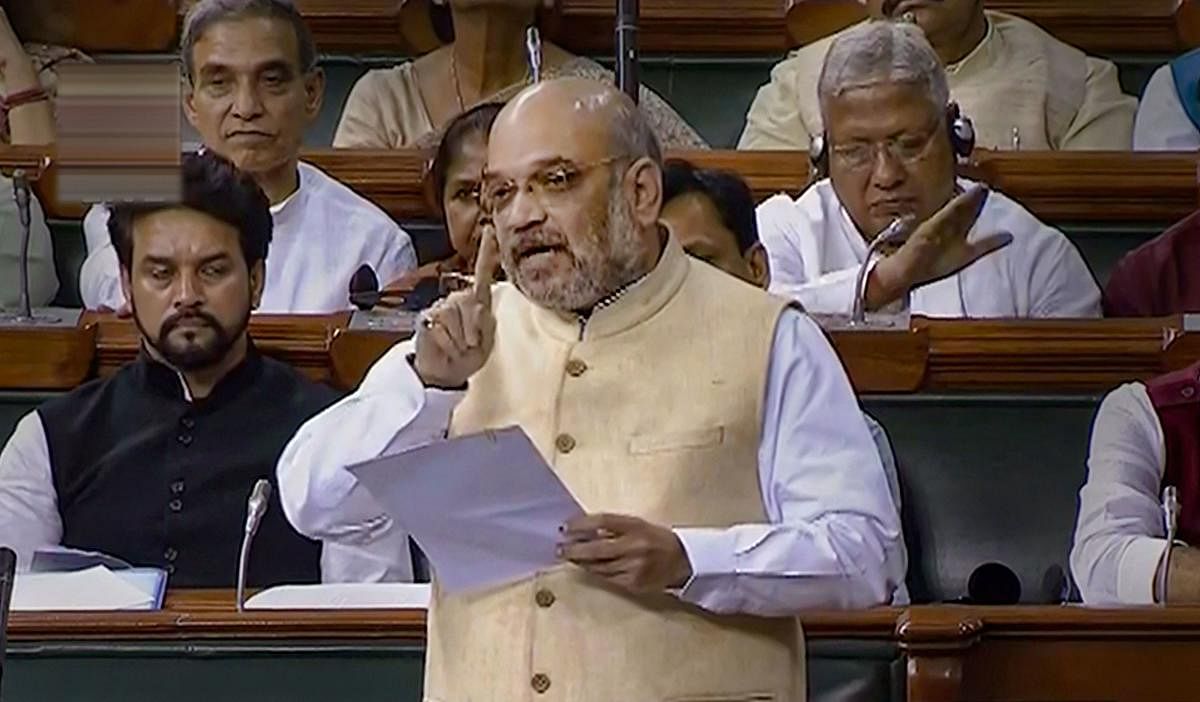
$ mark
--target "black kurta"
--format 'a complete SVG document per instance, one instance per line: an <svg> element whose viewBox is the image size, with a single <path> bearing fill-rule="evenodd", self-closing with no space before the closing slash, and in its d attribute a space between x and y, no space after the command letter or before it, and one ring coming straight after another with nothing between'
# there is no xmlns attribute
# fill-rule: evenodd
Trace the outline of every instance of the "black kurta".
<svg viewBox="0 0 1200 702"><path fill-rule="evenodd" d="M188 401L181 376L144 354L109 378L93 381L60 398L53 399L37 409L46 434L65 547L105 552L137 565L165 568L174 587L231 587L235 585L237 560L244 527L247 499L256 480L267 477L276 488L253 546L247 580L255 588L284 583L311 583L320 581L320 544L299 535L286 520L277 496L275 465L286 444L302 423L332 403L338 397L333 390L308 380L288 366L260 356L251 345L246 360L227 375L203 401Z"/></svg>

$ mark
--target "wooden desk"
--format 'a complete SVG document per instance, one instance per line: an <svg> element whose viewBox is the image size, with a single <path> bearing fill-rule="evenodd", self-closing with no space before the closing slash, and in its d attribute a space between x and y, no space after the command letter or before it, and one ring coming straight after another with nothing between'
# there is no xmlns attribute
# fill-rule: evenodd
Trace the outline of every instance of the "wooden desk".
<svg viewBox="0 0 1200 702"><path fill-rule="evenodd" d="M1036 23L1061 40L1091 54L1124 53L1175 54L1200 45L1200 5L1193 0L1107 0L1098 3L1087 0L986 0L987 9L1023 16ZM862 7L856 0L785 0L788 38L793 45L803 45L829 35L866 17Z"/></svg>
<svg viewBox="0 0 1200 702"><path fill-rule="evenodd" d="M971 163L963 168L963 174L987 182L1018 201L1046 222L1151 222L1166 225L1190 215L1198 206L1197 169L1200 159L1195 153L1061 152L999 152L979 149L972 157ZM423 184L428 153L408 150L352 150L314 149L305 151L302 158L322 168L380 206L398 220L432 219ZM783 191L797 196L810 182L808 154L794 151L753 152L719 151L673 151L666 156L690 159L699 166L731 170L743 176L759 201Z"/></svg>
<svg viewBox="0 0 1200 702"><path fill-rule="evenodd" d="M826 644L869 643L897 646L907 661L903 675L909 702L996 702L1108 700L1115 702L1195 699L1194 664L1200 657L1200 608L1097 610L1074 607L967 607L950 605L886 608L863 612L814 612L800 616L809 642L810 677L819 677L828 660L818 653ZM407 651L407 657L378 656L369 670L395 683L394 669L404 667L406 688L387 688L341 674L323 684L371 688L368 699L418 699L425 618L421 611L234 612L229 592L173 593L164 611L152 613L16 613L11 621L12 667L6 682L13 701L50 698L31 696L36 661L60 666L60 675L81 667L84 653L105 657L109 677L138 676L145 685L136 699L150 699L158 692L145 682L162 673L162 657L174 658L185 684L221 673L233 676L206 683L208 688L225 686L221 699L243 700L272 685L296 691L297 678L307 684L315 679L305 668L325 671L328 660L347 661L385 651ZM176 684L176 700L203 699L186 685ZM270 666L287 674L273 679L261 673ZM301 690L294 699L320 699ZM246 666L259 666L257 677Z"/></svg>
<svg viewBox="0 0 1200 702"><path fill-rule="evenodd" d="M1183 332L1183 318L1108 320L939 320L916 317L908 331L863 331L833 330L830 335L859 393L903 393L956 390L1023 392L1103 392L1122 382L1149 378L1200 360L1200 334ZM139 349L137 330L130 320L89 312L84 315L79 329L64 332L0 331L0 358L17 358L18 364L0 363L0 390L68 390L94 374L105 376L135 357ZM372 364L405 335L393 332L348 330L350 313L326 315L255 315L249 329L260 351L291 364L309 376L348 389L356 386Z"/></svg>
<svg viewBox="0 0 1200 702"><path fill-rule="evenodd" d="M909 702L997 702L1106 700L1112 702L1133 702L1200 699L1195 682L1195 662L1200 659L1200 608L1093 610L1078 607L961 608L946 606L909 608L899 619L896 635L908 659L907 688Z"/></svg>

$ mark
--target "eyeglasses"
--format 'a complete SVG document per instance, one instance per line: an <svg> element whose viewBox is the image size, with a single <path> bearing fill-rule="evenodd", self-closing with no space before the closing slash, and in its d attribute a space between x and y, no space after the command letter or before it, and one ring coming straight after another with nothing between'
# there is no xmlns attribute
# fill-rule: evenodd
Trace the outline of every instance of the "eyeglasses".
<svg viewBox="0 0 1200 702"><path fill-rule="evenodd" d="M482 189L482 204L497 219L507 212L519 192L528 192L545 209L555 208L563 203L578 186L586 175L595 169L624 160L624 156L614 156L579 164L568 161L560 161L540 168L525 178L518 180L494 178L486 175Z"/></svg>
<svg viewBox="0 0 1200 702"><path fill-rule="evenodd" d="M859 141L843 145L835 145L832 149L832 153L848 170L864 170L874 166L881 150L885 150L896 160L905 165L912 165L927 157L935 137L940 131L941 121L922 134L904 134L878 142Z"/></svg>

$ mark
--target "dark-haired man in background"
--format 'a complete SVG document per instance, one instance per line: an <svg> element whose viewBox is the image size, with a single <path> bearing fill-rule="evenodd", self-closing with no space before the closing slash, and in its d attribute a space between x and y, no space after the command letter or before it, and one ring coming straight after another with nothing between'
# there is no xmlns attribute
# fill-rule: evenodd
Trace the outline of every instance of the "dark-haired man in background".
<svg viewBox="0 0 1200 702"><path fill-rule="evenodd" d="M720 170L698 169L685 160L674 159L665 163L662 221L668 227L687 253L753 285L766 289L770 278L767 254L758 237L753 195L748 186L737 174Z"/></svg>
<svg viewBox="0 0 1200 702"><path fill-rule="evenodd" d="M267 199L254 180L218 156L186 155L183 164L183 202L169 205L115 205L109 224L111 241L120 261L122 290L129 300L143 346L138 358L108 378L94 381L45 404L22 419L0 458L0 543L14 548L25 565L38 548L57 545L111 554L136 565L160 567L172 574L172 585L186 587L232 587L247 497L257 479L275 480L273 468L287 440L306 419L335 401L334 391L305 379L288 366L260 356L246 332L251 312L261 301L272 222ZM263 518L249 569L249 580L256 586L321 580L322 546L293 531L276 503ZM335 561L350 552L326 552L326 579L363 578L367 573L338 571Z"/></svg>

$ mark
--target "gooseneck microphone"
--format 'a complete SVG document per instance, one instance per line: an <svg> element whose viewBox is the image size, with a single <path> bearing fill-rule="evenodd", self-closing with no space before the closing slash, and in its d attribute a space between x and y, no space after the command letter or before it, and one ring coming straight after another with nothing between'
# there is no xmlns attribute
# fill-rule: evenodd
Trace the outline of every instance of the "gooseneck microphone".
<svg viewBox="0 0 1200 702"><path fill-rule="evenodd" d="M617 79L619 89L630 97L636 105L640 97L639 54L638 42L640 5L639 0L617 0L615 43L617 54Z"/></svg>
<svg viewBox="0 0 1200 702"><path fill-rule="evenodd" d="M0 690L2 690L3 677L6 649L6 634L11 603L12 594L15 584L16 554L12 549L5 547L0 547Z"/></svg>
<svg viewBox="0 0 1200 702"><path fill-rule="evenodd" d="M855 283L852 315L850 321L851 326L859 326L865 324L866 308L865 300L866 294L866 284L868 280L868 272L873 261L873 256L886 244L897 242L907 238L913 228L913 220L909 218L895 218L886 228L873 239L868 247L867 254L857 274Z"/></svg>
<svg viewBox="0 0 1200 702"><path fill-rule="evenodd" d="M272 492L272 487L269 481L265 479L261 479L255 483L248 501L246 519L243 538L239 555L239 561L237 575L236 603L238 612L244 611L245 589L248 562L251 546L261 521L267 510Z"/></svg>
<svg viewBox="0 0 1200 702"><path fill-rule="evenodd" d="M526 32L526 53L530 71L531 83L537 83L542 80L543 64L543 49L539 29L535 26L530 26Z"/></svg>

